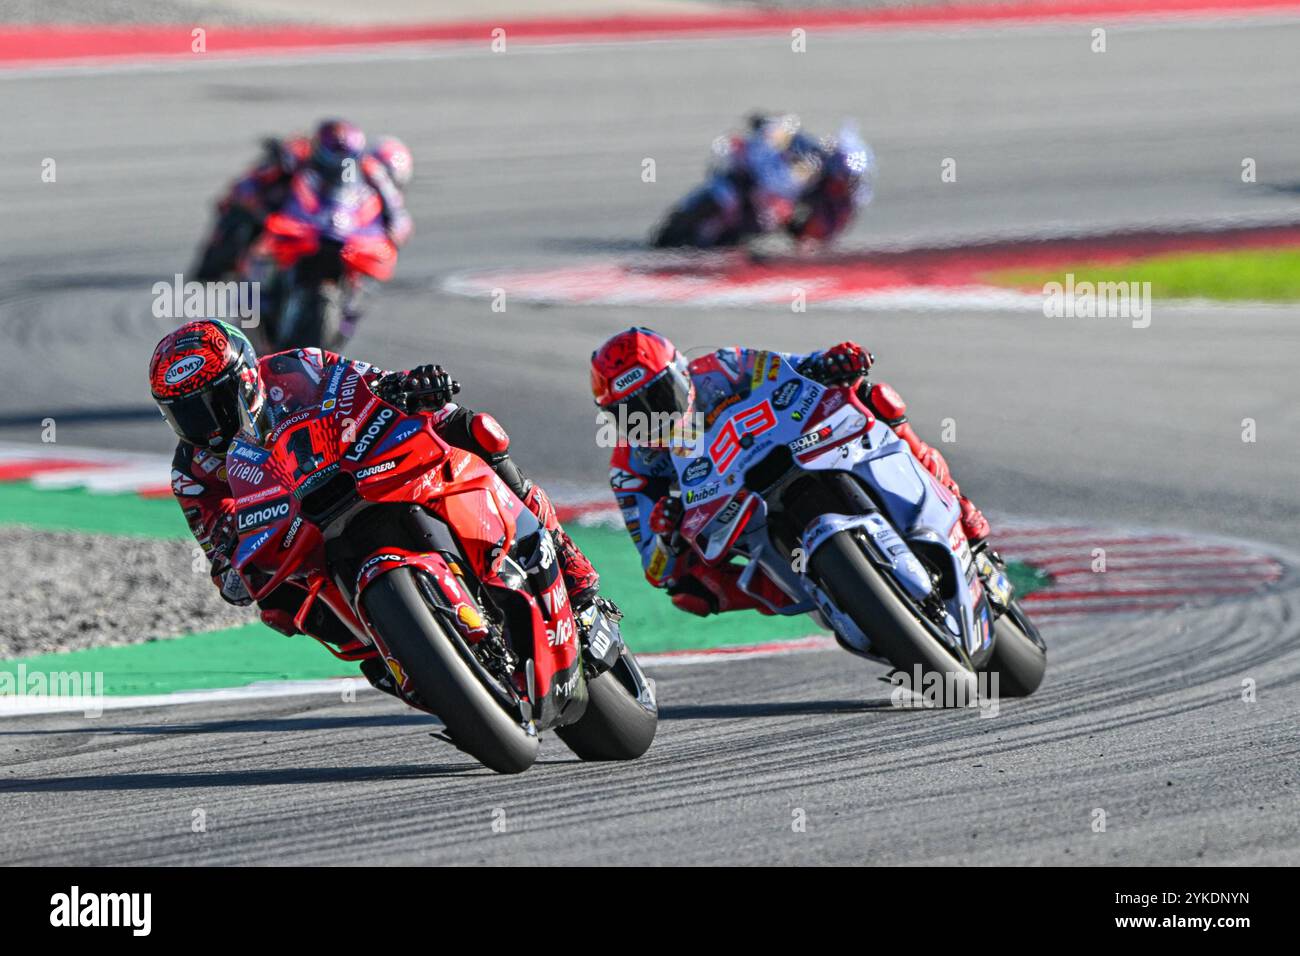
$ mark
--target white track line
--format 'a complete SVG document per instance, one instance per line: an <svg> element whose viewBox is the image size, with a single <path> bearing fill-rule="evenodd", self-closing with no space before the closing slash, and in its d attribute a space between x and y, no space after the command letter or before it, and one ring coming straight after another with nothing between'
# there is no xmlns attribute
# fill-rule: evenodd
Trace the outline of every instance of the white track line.
<svg viewBox="0 0 1300 956"><path fill-rule="evenodd" d="M107 711L308 696L337 696L375 691L366 680L359 678L344 677L339 678L293 681L257 682L243 687L182 691L165 694L124 696L0 696L0 718L67 713L81 714L91 719ZM837 645L833 639L818 635L799 639L775 641L770 645L756 645L708 651L637 655L637 660L648 669L734 662L745 660L834 649Z"/></svg>

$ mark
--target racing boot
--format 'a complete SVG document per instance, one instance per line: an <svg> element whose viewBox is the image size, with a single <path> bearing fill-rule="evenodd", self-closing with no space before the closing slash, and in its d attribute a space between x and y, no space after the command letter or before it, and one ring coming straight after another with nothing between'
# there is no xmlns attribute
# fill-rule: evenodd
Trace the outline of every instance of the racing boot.
<svg viewBox="0 0 1300 956"><path fill-rule="evenodd" d="M791 599L765 574L754 575L751 585L764 600L742 591L738 582L744 568L728 563L710 567L700 562L693 562L691 567L668 590L673 605L679 609L702 617L737 610L756 610L765 615L776 614L772 607L782 607L791 603Z"/></svg>
<svg viewBox="0 0 1300 956"><path fill-rule="evenodd" d="M575 615L596 600L599 587L599 576L591 563L559 523L555 510L544 490L538 485L528 480L528 489L523 497L524 503L552 535L556 545L557 558Z"/></svg>
<svg viewBox="0 0 1300 956"><path fill-rule="evenodd" d="M906 415L906 404L892 387L883 382L870 387L866 399L869 408L907 444L917 459L936 479L956 496L960 504L962 528L973 548L986 540L990 533L989 523L980 510L964 495L951 475L945 460L939 451L920 439L908 421Z"/></svg>

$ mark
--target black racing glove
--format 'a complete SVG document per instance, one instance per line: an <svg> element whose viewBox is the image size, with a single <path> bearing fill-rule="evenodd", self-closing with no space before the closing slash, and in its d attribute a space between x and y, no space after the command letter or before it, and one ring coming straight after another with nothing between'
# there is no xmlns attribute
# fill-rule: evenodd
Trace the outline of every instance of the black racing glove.
<svg viewBox="0 0 1300 956"><path fill-rule="evenodd" d="M378 381L376 390L380 398L409 412L413 412L423 409L440 408L450 402L452 396L459 392L461 386L439 365L423 365L407 371L387 373Z"/></svg>
<svg viewBox="0 0 1300 956"><path fill-rule="evenodd" d="M828 385L846 385L854 383L866 375L874 363L874 356L855 342L842 342L804 361L797 370L802 374Z"/></svg>

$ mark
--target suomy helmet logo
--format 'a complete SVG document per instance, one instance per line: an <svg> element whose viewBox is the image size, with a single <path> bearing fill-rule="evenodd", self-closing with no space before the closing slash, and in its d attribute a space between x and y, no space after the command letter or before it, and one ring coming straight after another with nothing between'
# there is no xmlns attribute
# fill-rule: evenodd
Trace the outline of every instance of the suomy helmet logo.
<svg viewBox="0 0 1300 956"><path fill-rule="evenodd" d="M200 355L190 355L177 360L170 365L164 375L164 382L169 385L175 385L187 379L199 371L205 365L205 358Z"/></svg>

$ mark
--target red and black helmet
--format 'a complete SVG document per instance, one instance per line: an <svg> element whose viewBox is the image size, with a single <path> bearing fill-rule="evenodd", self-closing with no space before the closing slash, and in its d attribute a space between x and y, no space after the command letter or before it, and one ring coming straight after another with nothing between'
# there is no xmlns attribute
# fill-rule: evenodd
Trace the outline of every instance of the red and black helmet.
<svg viewBox="0 0 1300 956"><path fill-rule="evenodd" d="M621 406L638 415L675 414L683 420L692 413L695 391L687 360L667 338L645 327L634 327L613 336L592 353L591 385L596 404L605 411L617 415Z"/></svg>
<svg viewBox="0 0 1300 956"><path fill-rule="evenodd" d="M199 320L184 325L165 336L155 348L149 367L150 392L168 423L181 439L196 446L224 452L232 438L243 428L253 429L264 406L264 387L258 373L257 357L249 340L237 328L217 320Z"/></svg>

